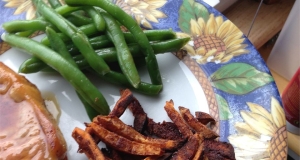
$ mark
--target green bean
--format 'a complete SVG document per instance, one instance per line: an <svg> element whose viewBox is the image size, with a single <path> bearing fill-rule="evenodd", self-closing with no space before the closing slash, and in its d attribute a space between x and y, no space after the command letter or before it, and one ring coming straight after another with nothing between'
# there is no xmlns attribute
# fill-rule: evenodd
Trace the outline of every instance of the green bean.
<svg viewBox="0 0 300 160"><path fill-rule="evenodd" d="M105 74L106 73L110 70L109 67L101 57L97 56L95 52L88 41L88 39L85 34L81 31L75 26L65 19L42 1L38 0L33 0L38 12L41 13L44 18L49 21L58 28L61 32L65 34L71 38L73 42L79 49L82 54L94 70L101 74Z"/></svg>
<svg viewBox="0 0 300 160"><path fill-rule="evenodd" d="M15 33L16 35L24 37L28 37L32 35L32 34L36 32L36 30L26 30L28 31L24 31Z"/></svg>
<svg viewBox="0 0 300 160"><path fill-rule="evenodd" d="M50 67L38 58L36 57L32 57L28 59L23 62L20 66L18 72L20 73L24 73L28 74L29 73L33 73L38 72L46 68L48 68Z"/></svg>
<svg viewBox="0 0 300 160"><path fill-rule="evenodd" d="M97 75L104 80L108 82L116 84L130 88L138 92L148 95L156 95L160 93L163 87L162 85L155 85L143 82L142 81L138 87L139 88L133 88L131 84L128 81L125 75L124 74L112 71L109 72L105 75L101 75L97 73L96 73L92 70L86 69L89 71Z"/></svg>
<svg viewBox="0 0 300 160"><path fill-rule="evenodd" d="M143 31L147 37L149 41L162 41L164 40L175 39L176 37L175 31L174 33L171 29L166 30L168 29L163 29L161 30L145 30ZM132 43L136 42L134 36L134 35L129 32L125 32L123 33L127 43Z"/></svg>
<svg viewBox="0 0 300 160"><path fill-rule="evenodd" d="M64 43L60 38L56 32L50 28L47 27L46 30L47 35L49 39L51 47L70 63L71 63L73 66L78 67L77 65L71 56L66 47ZM83 104L87 114L91 120L99 114L99 112L94 109L76 90L77 95ZM49 71L48 69L47 71Z"/></svg>
<svg viewBox="0 0 300 160"><path fill-rule="evenodd" d="M78 10L82 8L80 7L71 7L67 5L62 5L64 6L61 6L55 9L56 12L61 15L68 15L68 14ZM16 34L20 36L27 37L31 35L35 32L38 31L31 28L30 30L26 31L24 31L16 33ZM44 20L44 18L43 17L40 17L36 18L36 20ZM23 27L19 25L15 26L18 27L22 28Z"/></svg>
<svg viewBox="0 0 300 160"><path fill-rule="evenodd" d="M185 45L190 39L191 38L177 38L179 39L174 39L166 41L160 42L156 42L151 44L151 46L153 49L155 54L163 53L168 52L173 52L177 51ZM117 52L116 48L112 47L108 47L110 48L105 48L96 50L97 55L102 57L106 62L113 62L117 61L117 55L116 57ZM133 57L144 57L140 53L142 49L136 44L129 44L128 47Z"/></svg>
<svg viewBox="0 0 300 160"><path fill-rule="evenodd" d="M123 73L126 77L131 85L135 88L137 88L141 81L137 70L135 65L131 54L125 41L125 39L123 33L120 28L116 23L116 21L108 14L103 12L101 13L107 25L106 29L106 33L110 38L112 42L113 42L117 52L116 53L118 59L119 65Z"/></svg>
<svg viewBox="0 0 300 160"><path fill-rule="evenodd" d="M161 42L152 43L151 45L153 49L155 54L158 54L168 52L173 52L177 51L185 45L190 39L191 38L178 38L180 39L175 39L167 41ZM111 48L105 48L96 50L97 55L100 56L108 63L117 61L117 50L113 47L109 47ZM129 50L134 58L135 60L136 58L137 57L142 57L144 56L140 54L141 50L141 48L136 44L130 44L132 45L128 45ZM74 56L73 59L76 57L76 61L77 65L82 66L79 68L84 68L88 67L88 65L86 61L84 60L82 56L78 55L79 56Z"/></svg>
<svg viewBox="0 0 300 160"><path fill-rule="evenodd" d="M25 61L20 65L19 70L20 73L28 73L26 74L38 72L47 68L47 65L45 64L40 60L34 57L32 57L33 60L29 60L32 58L30 58ZM94 49L108 47L106 46L111 46L114 44L105 36L100 36L96 39L99 40L95 42L91 42L91 44ZM68 51L71 55L74 55L80 53L80 52L76 46L73 43L66 46ZM60 38L62 41L66 41L70 40L70 38L61 33L57 33L57 34ZM50 43L48 37L47 38L42 44L47 45L45 46L50 46ZM84 60L84 64L86 65L86 60ZM32 64L32 63L36 63L37 64ZM84 65L83 69L85 67Z"/></svg>
<svg viewBox="0 0 300 160"><path fill-rule="evenodd" d="M149 40L150 41L160 41L172 39L176 38L176 33L171 30L146 30L144 31L143 31ZM96 27L92 24L89 24L81 26L78 29L88 36L89 36L93 35L97 33L97 31ZM135 41L134 37L131 33L127 32L123 32L125 39L127 43L134 43ZM41 41L42 44L49 46L49 41L47 37L44 37ZM60 33L60 37L65 41L70 40L70 38L64 34ZM98 41L97 37L90 38L90 40L89 40L91 43L97 41ZM105 37L108 39L109 38L105 35L101 35L100 38L101 39Z"/></svg>
<svg viewBox="0 0 300 160"><path fill-rule="evenodd" d="M74 66L77 67L77 65L73 59L70 53L69 53L67 48L66 47L66 46L63 41L55 31L49 27L46 28L46 33L49 38L51 48L58 53L70 63Z"/></svg>
<svg viewBox="0 0 300 160"><path fill-rule="evenodd" d="M167 40L174 39L176 38L176 34L171 30L145 30L144 32L150 41L159 41L161 42ZM106 47L110 47L114 45L113 44L106 35L101 35L99 36L93 37L89 39L89 41L94 49L98 49ZM128 45L130 43L135 43L135 41L133 35L129 32L123 32L125 39ZM73 45L75 44L71 44L67 45L68 48L70 53L72 54L77 53L79 52L77 48ZM49 44L49 42L48 42L42 44Z"/></svg>
<svg viewBox="0 0 300 160"><path fill-rule="evenodd" d="M60 73L75 89L91 106L101 114L108 114L110 111L109 107L105 99L101 93L78 68L75 67L67 61L64 58L54 51L43 45L29 38L17 36L17 35L5 33L6 34L2 34L2 40L15 47L25 51L37 57L49 65Z"/></svg>
<svg viewBox="0 0 300 160"><path fill-rule="evenodd" d="M82 5L97 6L101 8L111 15L128 29L134 36L136 41L142 48L142 52L146 57L147 67L151 80L153 84L162 84L162 81L157 61L148 39L147 38L140 27L134 20L133 18L120 8L119 7L108 0L92 0L94 1L88 0L65 0L65 2L69 5Z"/></svg>
<svg viewBox="0 0 300 160"><path fill-rule="evenodd" d="M104 31L105 29L105 23L104 19L98 10L97 10L93 7L86 7L85 10L87 13L92 19L94 24L98 31Z"/></svg>
<svg viewBox="0 0 300 160"><path fill-rule="evenodd" d="M69 21L76 26L81 26L93 23L92 19L79 14L72 14L66 17L68 21Z"/></svg>
<svg viewBox="0 0 300 160"><path fill-rule="evenodd" d="M170 29L168 30L164 30L164 29L162 30L145 30L143 31L144 33L147 37L149 41L161 41L173 39L177 38L175 32ZM129 32L123 32L124 36L125 39L127 43L136 43L136 41L134 39L134 35ZM107 40L109 38L105 35L101 35L102 36L98 36L90 38L90 42L94 42L100 40L98 39L99 37L101 41L103 37L104 36L105 36Z"/></svg>
<svg viewBox="0 0 300 160"><path fill-rule="evenodd" d="M44 31L47 26L52 27L54 26L52 24L48 22L43 20L36 19L34 20L16 20L3 23L2 27L8 32L10 33L26 31L31 30L39 31L38 30Z"/></svg>
<svg viewBox="0 0 300 160"><path fill-rule="evenodd" d="M97 49L109 47L113 46L113 43L108 39L103 39L105 40L101 40L94 42L90 42L90 43L95 50ZM75 55L79 53L79 51L77 47L73 44L68 44L67 47L69 51L72 55Z"/></svg>
<svg viewBox="0 0 300 160"><path fill-rule="evenodd" d="M54 8L54 9L59 7L63 5L58 1L60 0L48 0L48 1L52 8Z"/></svg>
<svg viewBox="0 0 300 160"><path fill-rule="evenodd" d="M71 7L67 5L62 5L62 6L55 8L55 11L59 14L63 16L69 15L70 14L83 8L81 7Z"/></svg>
<svg viewBox="0 0 300 160"><path fill-rule="evenodd" d="M155 53L156 54L168 52L173 52L177 51L185 45L190 39L191 38L177 38L179 39L174 39L166 41L152 43L151 45ZM48 67L47 66L47 65L34 57L32 61L31 58L22 63L19 69L20 74L21 73L26 73L26 74L38 72ZM116 50L114 47L108 47L110 48L105 48L96 50L97 55L104 59L107 63L115 62L117 61ZM73 58L80 69L84 69L90 66L88 64L87 62L81 54L73 56ZM131 44L129 45L128 46L129 50L134 58L135 60L136 58L137 57L144 57L140 53L141 48L136 44Z"/></svg>
<svg viewBox="0 0 300 160"><path fill-rule="evenodd" d="M100 114L96 111L98 110L96 110L88 103L87 102L77 91L76 93L78 97L81 101L83 105L90 120L92 121L94 117L98 116Z"/></svg>
<svg viewBox="0 0 300 160"><path fill-rule="evenodd" d="M85 17L81 15L76 12L73 12L67 15L67 19L72 23L77 26L86 25L84 24L89 24L93 21L89 18ZM49 4L55 9L62 6L62 4L57 0L48 0ZM67 6L66 4L65 6Z"/></svg>
<svg viewBox="0 0 300 160"><path fill-rule="evenodd" d="M97 33L97 30L95 26L93 25L95 24L88 24L80 27L78 27L78 30L82 32L82 34L85 34L87 36L93 35L93 34ZM63 33L59 33L59 36L65 41L71 40L71 37ZM41 41L41 43L47 46L51 45L49 43L48 37L44 37Z"/></svg>

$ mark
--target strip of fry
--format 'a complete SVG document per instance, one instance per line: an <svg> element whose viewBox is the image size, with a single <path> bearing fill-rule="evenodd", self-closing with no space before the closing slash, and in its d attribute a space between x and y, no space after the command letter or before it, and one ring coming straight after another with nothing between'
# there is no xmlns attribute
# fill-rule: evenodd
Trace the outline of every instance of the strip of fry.
<svg viewBox="0 0 300 160"><path fill-rule="evenodd" d="M150 118L148 118L148 122L146 130L150 135L154 135L161 138L166 139L176 140L180 141L184 141L184 137L183 139L182 135L175 124L172 122L167 122L163 121L162 123L158 123L154 122L154 120Z"/></svg>
<svg viewBox="0 0 300 160"><path fill-rule="evenodd" d="M89 125L89 123L85 123L86 128L85 129L85 133L86 131L89 135L90 133L90 135L93 139L96 144L98 144L100 141L100 139L94 134L92 129Z"/></svg>
<svg viewBox="0 0 300 160"><path fill-rule="evenodd" d="M202 134L204 138L209 139L214 139L218 137L219 135L215 133L215 132L211 130L201 123L197 121L197 120L190 112L190 110L184 107L179 107L179 108L181 115L188 125L192 128L197 132Z"/></svg>
<svg viewBox="0 0 300 160"><path fill-rule="evenodd" d="M121 91L121 96L119 100L117 102L113 109L109 114L109 115L113 115L119 117L123 114L127 107L133 100L133 96L132 92L128 89L124 89L126 90Z"/></svg>
<svg viewBox="0 0 300 160"><path fill-rule="evenodd" d="M94 160L104 160L106 159L103 154L98 147L94 142L93 138L87 133L83 130L79 128L76 127L73 131L72 134L72 136L79 145L79 150L85 154L89 159Z"/></svg>
<svg viewBox="0 0 300 160"><path fill-rule="evenodd" d="M172 154L173 153L165 153L161 156L149 156L143 159L144 160L165 160L169 158Z"/></svg>
<svg viewBox="0 0 300 160"><path fill-rule="evenodd" d="M204 141L203 143L204 138L203 135L199 134L198 133L199 139L199 146L196 152L194 158L193 156L193 160L199 160L203 151L204 147Z"/></svg>
<svg viewBox="0 0 300 160"><path fill-rule="evenodd" d="M147 137L141 134L135 130L131 127L121 121L118 117L108 115L110 116L97 116L97 120L99 124L108 130L126 138L130 140L146 144L150 144L156 146L165 150L172 150L176 149L181 145L180 141L170 140L162 139Z"/></svg>
<svg viewBox="0 0 300 160"><path fill-rule="evenodd" d="M209 159L217 159L219 158L224 159L235 160L235 155L233 146L229 143L212 140L204 140L204 156L205 156Z"/></svg>
<svg viewBox="0 0 300 160"><path fill-rule="evenodd" d="M183 160L192 159L195 155L199 147L200 143L199 144L200 140L198 133L196 133L188 139L188 140L183 147L181 147L178 151L173 154L171 160Z"/></svg>
<svg viewBox="0 0 300 160"><path fill-rule="evenodd" d="M165 152L162 149L154 145L149 144L145 144L133 141L132 141L117 134L108 130L100 125L97 124L92 122L91 125L91 126L93 129L95 134L107 145L117 150L127 153L137 155L147 156L156 155L161 155Z"/></svg>
<svg viewBox="0 0 300 160"><path fill-rule="evenodd" d="M144 111L141 105L137 99L135 97L128 107L131 112L132 112L134 117L135 117L134 119L133 128L140 133L142 133L145 127L147 120L147 115Z"/></svg>
<svg viewBox="0 0 300 160"><path fill-rule="evenodd" d="M166 111L169 117L176 125L183 136L185 138L191 137L193 134L189 127L182 118L179 113L175 110L173 100L169 100L171 101L167 101L164 107L164 108Z"/></svg>
<svg viewBox="0 0 300 160"><path fill-rule="evenodd" d="M201 123L205 125L209 123L210 121L213 126L216 122L214 118L210 115L207 113L199 111L198 111L196 112L195 113L195 118Z"/></svg>

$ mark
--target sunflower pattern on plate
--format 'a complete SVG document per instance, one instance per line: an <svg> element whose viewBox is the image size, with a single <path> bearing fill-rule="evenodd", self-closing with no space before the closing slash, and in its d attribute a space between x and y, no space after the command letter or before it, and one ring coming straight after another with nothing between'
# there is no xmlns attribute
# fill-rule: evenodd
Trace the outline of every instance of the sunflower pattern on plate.
<svg viewBox="0 0 300 160"><path fill-rule="evenodd" d="M12 8L16 8L15 12L13 13L16 15L23 13L26 13L26 19L29 20L34 19L35 17L35 15L36 11L34 6L31 0L4 0L2 1L6 2L5 7ZM43 1L46 2L48 5L48 1L46 0ZM65 2L61 0L60 0L61 3Z"/></svg>
<svg viewBox="0 0 300 160"><path fill-rule="evenodd" d="M185 48L194 60L195 59L199 64L204 64L210 62L219 63L223 63L227 62L235 56L239 56L240 55L249 53L249 50L245 49L247 46L247 44L243 44L245 38L242 37L243 33L232 23L228 20L224 21L222 16L215 17L214 14L210 14L206 22L204 17L196 17L199 19L190 19L190 25L189 23L190 29L186 32L190 32L189 34L183 33L178 33L178 36L183 37L191 37L192 41ZM180 25L182 29L187 29L181 24L185 24L179 21L179 25ZM180 21L185 21L186 19L184 17Z"/></svg>
<svg viewBox="0 0 300 160"><path fill-rule="evenodd" d="M201 0L110 0L119 6L127 13L133 17L143 28L150 29L172 29L176 32L178 37L191 37L191 41L182 49L186 50L174 54L182 60L194 75L202 87L207 100L209 103L209 109L218 122L214 129L220 134L219 140L224 141L228 141L233 144L238 159L284 159L287 155L287 144L285 119L280 97L273 78L264 62L252 44L236 26L219 12ZM0 0L1 5L7 8L16 10L12 14L25 14L25 19L33 19L35 16L35 10L30 0ZM0 38L0 54L6 51L10 47L2 43Z"/></svg>
<svg viewBox="0 0 300 160"><path fill-rule="evenodd" d="M138 23L145 28L150 29L152 29L152 26L150 22L153 22L158 23L158 18L164 18L168 17L161 11L157 9L161 8L167 1L168 0L113 0L115 1L114 3L118 5L121 8L128 14L134 17L137 22Z"/></svg>
<svg viewBox="0 0 300 160"><path fill-rule="evenodd" d="M285 123L286 123L285 118L284 111L278 101L273 97L271 99L271 113L261 106L250 102L248 104L250 111L241 110L240 113L243 118L244 122L236 122L235 127L238 133L228 137L229 141L235 148L236 159L272 159L286 159L287 151L287 137Z"/></svg>
<svg viewBox="0 0 300 160"><path fill-rule="evenodd" d="M222 15L209 12L207 6L192 0L184 0L179 10L178 25L181 31L176 34L180 37L191 37L192 40L184 47L188 56L193 59L205 70L211 70L207 73L212 86L215 90L215 96L218 102L220 126L233 125L234 130L229 137L219 137L223 141L230 141L236 149L237 159L282 159L286 158L287 152L287 142L285 120L284 113L279 101L273 97L271 99L271 114L263 107L251 102L245 103L251 108L248 112L246 107L239 106L246 109L239 112L239 116L246 122L239 122L230 119L238 116L233 116L234 109L228 101L233 101L227 97L234 97L233 99L240 99L269 85L274 83L274 79L268 72L264 72L245 60L240 61L236 61L236 59L253 54L253 49L251 49L251 45L240 30L231 22ZM242 135L238 134L241 125L246 128L241 129L260 137L250 141L251 136ZM216 69L211 68L207 69L208 65ZM252 147L251 149L252 144L258 148ZM250 146L244 144L248 142Z"/></svg>

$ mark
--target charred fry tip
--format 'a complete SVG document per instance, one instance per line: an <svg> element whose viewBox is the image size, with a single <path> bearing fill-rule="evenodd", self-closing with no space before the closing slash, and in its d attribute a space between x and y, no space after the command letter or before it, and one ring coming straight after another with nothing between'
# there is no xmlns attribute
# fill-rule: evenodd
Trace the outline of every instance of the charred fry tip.
<svg viewBox="0 0 300 160"><path fill-rule="evenodd" d="M118 117L120 117L124 112L128 106L133 100L134 98L132 93L129 89L125 89L122 93L120 98L115 105L113 109L110 113L109 115L114 115Z"/></svg>
<svg viewBox="0 0 300 160"><path fill-rule="evenodd" d="M117 150L127 153L135 155L147 156L154 155L162 155L164 152L161 148L151 144L146 144L134 141L132 141L126 138L108 130L104 127L103 126L92 123L91 126L93 129L96 135L106 144Z"/></svg>
<svg viewBox="0 0 300 160"><path fill-rule="evenodd" d="M170 100L165 103L169 103L174 104L173 100L171 98Z"/></svg>
<svg viewBox="0 0 300 160"><path fill-rule="evenodd" d="M181 116L179 112L176 109L175 111L174 105L173 103L169 103L167 102L164 108L167 113L167 114L169 117L175 124L178 128L184 138L187 138L193 135L192 130L191 131L190 126L187 125L185 121Z"/></svg>
<svg viewBox="0 0 300 160"><path fill-rule="evenodd" d="M78 152L81 153L85 153L86 156L90 159L95 159L104 160L105 158L104 156L94 141L90 134L81 129L77 127L76 126L72 133L72 136L78 144L79 146Z"/></svg>

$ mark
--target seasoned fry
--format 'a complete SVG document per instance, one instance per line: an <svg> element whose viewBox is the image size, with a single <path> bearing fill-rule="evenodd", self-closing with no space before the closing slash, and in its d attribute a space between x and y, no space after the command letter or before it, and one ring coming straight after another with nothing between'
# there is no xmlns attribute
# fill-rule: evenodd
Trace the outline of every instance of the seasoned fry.
<svg viewBox="0 0 300 160"><path fill-rule="evenodd" d="M215 139L218 135L200 122L191 114L189 109L184 107L179 106L179 112L174 108L174 104L172 100L166 102L164 108L167 114L173 122L167 122L165 121L157 123L153 119L148 118L141 105L137 99L132 94L129 90L120 90L121 97L113 110L114 113L107 115L99 115L93 118L92 123L85 123L86 127L84 131L75 127L73 136L79 145L79 152L87 155L89 159L100 158L119 160L177 160L200 160L220 159L225 160L235 160L235 156L233 147L230 143L216 141ZM135 127L130 126L125 123L119 118L127 108L131 110L135 118ZM200 112L196 112L198 118L205 121L204 123L214 122L210 116L205 113ZM106 148L99 149L97 145L101 141L106 144ZM100 157L95 157L100 153Z"/></svg>
<svg viewBox="0 0 300 160"><path fill-rule="evenodd" d="M93 132L92 128L91 128L89 123L85 123L86 128L85 129L85 133L86 131L89 135L90 133L90 135L93 139L96 144L97 144L101 141L100 140Z"/></svg>
<svg viewBox="0 0 300 160"><path fill-rule="evenodd" d="M147 137L141 134L135 130L131 127L122 122L118 117L114 116L97 116L98 123L102 126L108 130L126 138L133 141L139 142L145 144L150 144L163 149L168 150L173 150L177 148L181 145L180 141L171 140L159 139L155 138Z"/></svg>
<svg viewBox="0 0 300 160"><path fill-rule="evenodd" d="M133 96L132 92L128 89L124 89L126 90L121 91L121 96L119 100L117 102L113 109L109 114L109 115L113 115L119 117L123 114L127 107L132 101L133 100Z"/></svg>
<svg viewBox="0 0 300 160"><path fill-rule="evenodd" d="M137 99L135 97L128 107L131 112L132 112L134 117L135 117L134 119L133 128L140 133L142 133L144 129L147 122L147 115L144 111L141 105Z"/></svg>
<svg viewBox="0 0 300 160"><path fill-rule="evenodd" d="M181 147L178 151L173 154L171 160L181 160L192 159L195 155L200 144L200 139L198 133L195 133L194 135L190 137L183 147Z"/></svg>
<svg viewBox="0 0 300 160"><path fill-rule="evenodd" d="M209 123L210 122L211 124L215 124L216 122L214 118L210 115L207 113L199 111L195 112L195 118L200 122L205 125Z"/></svg>
<svg viewBox="0 0 300 160"><path fill-rule="evenodd" d="M218 137L219 135L215 133L215 132L211 130L201 123L197 121L197 120L190 112L190 110L184 107L179 107L179 108L181 115L188 125L192 128L197 132L202 134L206 139L214 139Z"/></svg>
<svg viewBox="0 0 300 160"><path fill-rule="evenodd" d="M183 141L184 139L178 129L176 125L172 122L167 122L163 121L162 123L157 123L152 120L154 119L148 118L148 124L146 129L147 131L150 135L154 135L161 138L166 139L176 140Z"/></svg>
<svg viewBox="0 0 300 160"><path fill-rule="evenodd" d="M204 143L203 142L204 138L202 134L198 134L199 136L199 146L196 152L194 158L193 156L193 160L199 160L202 154L204 147Z"/></svg>
<svg viewBox="0 0 300 160"><path fill-rule="evenodd" d="M185 138L191 137L193 134L189 127L184 121L178 112L175 110L173 100L169 100L171 101L167 101L164 107L169 117L176 125L183 136Z"/></svg>
<svg viewBox="0 0 300 160"><path fill-rule="evenodd" d="M95 143L93 143L94 141L90 135L86 132L81 129L76 127L73 131L72 134L72 136L76 141L79 145L79 150L85 154L89 159L96 160L105 160L105 158L103 154Z"/></svg>
<svg viewBox="0 0 300 160"><path fill-rule="evenodd" d="M102 148L102 150L106 150L102 152L105 154L105 152L107 156L108 156L113 160L122 160L122 156L119 151L118 151L114 149L109 146L106 146L106 148Z"/></svg>
<svg viewBox="0 0 300 160"><path fill-rule="evenodd" d="M117 150L127 153L137 155L149 156L152 155L161 155L165 152L162 149L154 145L148 144L139 143L134 141L132 141L117 134L108 130L100 125L99 125L95 123L91 123L91 126L94 131L94 132L104 143Z"/></svg>
<svg viewBox="0 0 300 160"><path fill-rule="evenodd" d="M226 159L235 160L235 155L233 146L229 143L212 140L204 140L204 156L205 156L209 159Z"/></svg>
<svg viewBox="0 0 300 160"><path fill-rule="evenodd" d="M122 160L122 158L120 154L118 153L119 152L113 149L111 151L111 158L114 160Z"/></svg>

